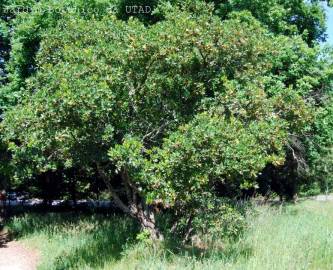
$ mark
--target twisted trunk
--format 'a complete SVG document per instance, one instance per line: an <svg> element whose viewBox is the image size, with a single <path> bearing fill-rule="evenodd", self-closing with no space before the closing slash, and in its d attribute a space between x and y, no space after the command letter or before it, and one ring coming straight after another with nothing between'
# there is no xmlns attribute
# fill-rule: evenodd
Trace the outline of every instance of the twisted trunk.
<svg viewBox="0 0 333 270"><path fill-rule="evenodd" d="M143 198L141 198L136 186L132 183L126 170L121 171L121 175L122 181L126 192L127 198L127 204L120 198L117 192L113 186L112 186L110 177L106 173L98 164L97 168L100 176L104 181L112 197L115 204L125 213L129 215L137 220L141 226L142 230L149 232L150 238L153 240L163 240L164 238L162 234L156 226L155 215L153 208L145 203Z"/></svg>
<svg viewBox="0 0 333 270"><path fill-rule="evenodd" d="M132 212L132 216L136 218L139 222L141 226L142 230L149 232L150 238L153 240L163 240L164 238L162 234L156 226L155 215L154 211L152 210L150 206L146 206L142 203L140 203L136 205L136 209L138 209Z"/></svg>

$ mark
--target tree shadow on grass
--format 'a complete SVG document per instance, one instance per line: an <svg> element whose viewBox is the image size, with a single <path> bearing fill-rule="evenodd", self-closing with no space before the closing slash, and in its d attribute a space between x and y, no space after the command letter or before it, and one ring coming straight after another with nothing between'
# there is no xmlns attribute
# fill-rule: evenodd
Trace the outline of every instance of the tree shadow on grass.
<svg viewBox="0 0 333 270"><path fill-rule="evenodd" d="M169 251L165 257L170 257L175 255L182 257L190 257L194 258L199 261L207 259L211 259L218 260L224 263L228 264L236 262L244 259L245 260L249 258L253 255L253 248L251 244L236 240L237 239L230 240L226 240L224 244L222 240L218 241L217 245L208 245L203 247L199 247L191 244L185 245L178 241L177 242L171 238L166 238L164 245L165 249Z"/></svg>
<svg viewBox="0 0 333 270"><path fill-rule="evenodd" d="M37 234L42 234L52 241L59 241L58 237L65 239L71 239L70 247L66 247L66 242L62 243L59 242L59 252L56 254L50 254L50 260L53 255L52 262L52 269L80 269L80 266L84 267L88 266L94 269L102 266L107 262L121 259L121 255L125 248L135 242L136 236L139 231L139 225L133 220L120 215L89 215L73 213L63 213L61 214L48 214L44 215L36 214L30 214L20 218L14 219L8 225L15 238L29 237L29 235Z"/></svg>
<svg viewBox="0 0 333 270"><path fill-rule="evenodd" d="M19 218L14 218L8 226L15 237L15 238L28 237L34 235L42 234L48 238L52 242L59 243L59 248L56 254L51 254L48 263L51 263L51 269L81 269L89 267L92 269L101 268L107 263L111 261L115 262L121 259L127 248L132 246L137 242L136 237L140 230L138 225L133 219L120 215L91 215L72 213L53 214L49 213L45 215L31 213ZM192 257L198 260L206 259L211 257L218 259L227 263L250 257L252 253L251 247L244 244L232 242L222 247L202 249L195 246L184 245L172 235L165 234L166 238L162 246L161 246L164 257L181 256ZM145 253L149 252L149 247L140 251ZM71 239L68 247L67 239ZM62 242L58 239L64 239Z"/></svg>
<svg viewBox="0 0 333 270"><path fill-rule="evenodd" d="M213 239L209 235L207 239L206 239L201 242L195 241L191 243L184 243L178 238L173 234L171 234L164 230L165 240L163 246L165 252L164 257L171 260L173 256L184 257L190 257L196 260L200 261L208 259L218 260L226 264L233 263L237 261L249 259L253 254L253 248L252 244L245 240L246 229L240 233L234 237L217 238Z"/></svg>
<svg viewBox="0 0 333 270"><path fill-rule="evenodd" d="M89 266L93 269L103 266L107 261L115 261L121 259L122 253L126 248L129 245L133 244L138 231L138 226L130 220L122 220L113 218L112 223L102 222L96 231L90 232L83 244L74 249L69 253L66 251L58 256L55 265L55 269L69 269L72 267Z"/></svg>

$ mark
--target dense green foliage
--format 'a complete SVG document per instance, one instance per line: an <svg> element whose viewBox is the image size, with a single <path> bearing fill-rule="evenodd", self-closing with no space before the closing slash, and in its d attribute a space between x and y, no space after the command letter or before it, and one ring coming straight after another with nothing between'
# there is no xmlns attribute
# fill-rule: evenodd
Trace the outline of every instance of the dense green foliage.
<svg viewBox="0 0 333 270"><path fill-rule="evenodd" d="M291 200L301 187L313 185L314 181L327 188L332 164L332 108L330 100L333 72L331 49L322 49L318 42L324 39L325 15L319 1L288 1L280 0L258 1L140 1L137 5L148 6L155 10L149 14L128 12L126 6L133 5L133 1L30 0L26 1L5 1L1 7L1 40L6 69L0 90L2 153L2 174L16 186L45 182L37 190L47 186L57 188L64 184L64 192L44 193L48 199L67 195L77 189L82 196L87 195L98 185L106 189L120 209L137 219L153 238L162 238L154 217L156 205L170 210L172 218L171 227L184 225L186 229L180 229L186 238L196 232L194 225L199 224L206 207L212 211L211 225L224 213L219 202L223 198L233 199L245 196L247 192L259 192L264 195L274 192ZM16 12L19 5L28 8L28 12ZM101 179L105 185L97 184Z"/></svg>

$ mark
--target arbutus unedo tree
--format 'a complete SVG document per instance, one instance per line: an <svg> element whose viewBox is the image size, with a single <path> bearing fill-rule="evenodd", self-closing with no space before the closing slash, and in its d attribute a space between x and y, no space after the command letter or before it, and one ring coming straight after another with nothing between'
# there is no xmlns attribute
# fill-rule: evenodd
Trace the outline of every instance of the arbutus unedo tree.
<svg viewBox="0 0 333 270"><path fill-rule="evenodd" d="M7 111L2 125L3 139L12 155L11 164L16 179L28 179L34 175L42 175L49 172L74 168L96 173L103 179L113 200L121 210L138 220L144 230L148 231L152 239L164 239L156 223L154 204L161 203L192 221L206 198L216 196L216 183L222 183L228 188L238 191L256 187L258 174L267 166L283 166L290 141L290 134L301 134L313 120L313 105L306 100L322 81L308 80L317 74L317 50L309 47L302 37L296 35L291 37L271 33L247 11L235 12L222 22L220 17L213 15L214 8L199 1L194 8L180 8L167 5L158 6L163 20L148 26L133 18L123 21L108 13L97 18L68 14L41 33L34 74L24 81L24 93L18 105ZM304 55L311 60L313 69L304 69ZM287 59L294 59L296 64L292 65Z"/></svg>

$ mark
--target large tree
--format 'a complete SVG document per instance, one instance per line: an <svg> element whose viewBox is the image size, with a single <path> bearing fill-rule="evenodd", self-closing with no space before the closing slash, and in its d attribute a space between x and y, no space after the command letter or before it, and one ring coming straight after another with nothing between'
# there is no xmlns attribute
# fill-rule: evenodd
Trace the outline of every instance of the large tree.
<svg viewBox="0 0 333 270"><path fill-rule="evenodd" d="M114 200L122 210L139 220L143 228L148 230L153 238L161 238L160 232L156 226L151 204L158 200L171 207L181 205L190 211L193 201L208 193L214 193L216 183L221 182L236 190L255 186L257 174L268 164L281 165L284 159L284 147L287 142L287 136L292 130L301 129L311 118L311 106L306 103L297 87L285 84L282 78L276 79L274 59L284 56L286 44L303 44L301 39L274 37L248 12L235 13L231 18L222 22L207 5L199 4L195 13L176 8L162 7L164 20L149 27L136 20L121 21L109 14L100 20L86 19L76 16L67 16L54 28L45 32L37 57L37 73L27 81L27 92L21 103L7 113L3 124L4 138L12 152L17 177L28 177L33 174L64 168L78 167L97 171L105 181ZM122 191L115 187L111 177L116 174L120 175Z"/></svg>
<svg viewBox="0 0 333 270"><path fill-rule="evenodd" d="M12 179L24 180L58 171L81 171L102 178L117 205L126 213L137 219L154 239L163 237L156 225L152 204L159 202L192 219L211 197L219 195L236 197L244 190L257 188L259 173L269 170L280 185L286 184L285 178L295 184L299 167L305 162L301 144L315 132L312 126L315 121L317 108L326 106L323 98L330 88L332 79L331 64L322 56L316 42L324 36L323 13L316 0L312 4L301 1L214 1L214 6L198 1L173 2L154 1L155 12L146 16L141 15L136 19L123 13L127 1L114 1L120 8L116 15L105 11L109 1L29 1L33 7L81 7L73 13L42 13L38 10L15 15L8 27L14 30L9 38L12 49L8 65L8 81L1 90L2 109L5 113L2 125L2 139L9 153ZM85 14L83 8L97 6L96 12ZM264 183L271 181L266 177Z"/></svg>

